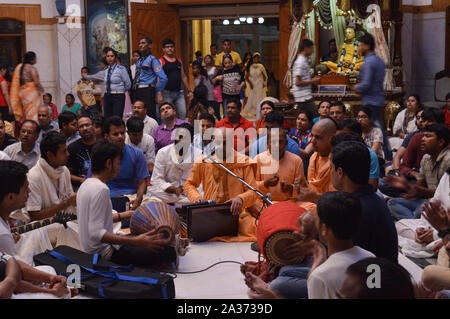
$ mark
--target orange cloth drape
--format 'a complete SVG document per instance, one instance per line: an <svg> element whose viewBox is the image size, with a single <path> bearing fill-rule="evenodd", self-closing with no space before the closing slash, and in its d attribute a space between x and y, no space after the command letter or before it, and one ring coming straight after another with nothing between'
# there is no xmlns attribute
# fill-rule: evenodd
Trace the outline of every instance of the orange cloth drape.
<svg viewBox="0 0 450 319"><path fill-rule="evenodd" d="M20 71L22 64L19 64L15 69L11 85L10 95L11 103L15 118L17 122L22 122L25 120L33 120L37 122L37 115L39 106L42 104L41 94L37 88L34 82L28 82L20 86Z"/></svg>
<svg viewBox="0 0 450 319"><path fill-rule="evenodd" d="M321 195L322 194L329 191L336 191L332 185L330 172L331 152L329 156L320 156L316 151L310 159L308 170L308 187L312 189Z"/></svg>

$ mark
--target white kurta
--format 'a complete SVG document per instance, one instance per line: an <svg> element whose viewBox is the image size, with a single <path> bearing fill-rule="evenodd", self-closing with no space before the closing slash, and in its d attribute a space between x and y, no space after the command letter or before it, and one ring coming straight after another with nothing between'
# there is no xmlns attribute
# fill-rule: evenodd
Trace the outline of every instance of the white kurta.
<svg viewBox="0 0 450 319"><path fill-rule="evenodd" d="M150 200L162 201L167 203L184 204L189 203L189 201L183 193L179 196L165 192L166 189L171 186L178 187L184 185L189 176L194 163L192 148L191 146L190 152L184 157L181 163L179 162L175 152L175 144L170 144L159 150L156 157L151 179L151 185L148 189L148 195Z"/></svg>

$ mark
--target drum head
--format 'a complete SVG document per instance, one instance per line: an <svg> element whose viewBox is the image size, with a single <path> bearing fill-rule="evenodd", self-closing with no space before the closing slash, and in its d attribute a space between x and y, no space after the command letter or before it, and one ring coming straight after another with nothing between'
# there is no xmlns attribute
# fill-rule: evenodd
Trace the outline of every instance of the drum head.
<svg viewBox="0 0 450 319"><path fill-rule="evenodd" d="M291 231L281 231L273 234L266 240L264 247L264 251L267 258L269 262L276 266L282 266L287 265L298 264L302 262L305 256L296 256L293 258L289 258L285 256L284 250L289 246L294 243L298 241L295 237Z"/></svg>

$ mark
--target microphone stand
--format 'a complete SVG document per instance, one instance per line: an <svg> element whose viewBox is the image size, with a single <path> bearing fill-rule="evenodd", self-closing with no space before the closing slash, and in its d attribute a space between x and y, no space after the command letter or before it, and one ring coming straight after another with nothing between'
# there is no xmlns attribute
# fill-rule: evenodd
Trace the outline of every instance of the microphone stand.
<svg viewBox="0 0 450 319"><path fill-rule="evenodd" d="M219 162L211 155L213 154L208 154L203 161L206 162L205 160L208 159L212 161L213 163L218 165L221 167L229 174L240 181L242 183L248 188L257 194L261 199L266 207L267 207L273 204L270 193L266 195L264 195L259 191L247 183L247 182L227 168L224 164Z"/></svg>

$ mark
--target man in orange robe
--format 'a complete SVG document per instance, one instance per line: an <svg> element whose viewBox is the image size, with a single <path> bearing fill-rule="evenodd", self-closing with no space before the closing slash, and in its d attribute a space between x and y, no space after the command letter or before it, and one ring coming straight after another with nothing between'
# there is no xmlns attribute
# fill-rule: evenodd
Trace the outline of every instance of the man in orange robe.
<svg viewBox="0 0 450 319"><path fill-rule="evenodd" d="M256 182L258 190L265 194L270 193L272 202L287 201L293 201L307 210L311 210L315 211L316 205L312 203L296 201L299 194L296 185L303 187L307 187L306 180L304 174L303 163L300 157L286 150L287 143L287 138L284 129L272 129L268 131L267 147L267 151L259 154L254 158L257 163ZM262 202L258 202L255 206L255 210L259 211L262 206Z"/></svg>
<svg viewBox="0 0 450 319"><path fill-rule="evenodd" d="M239 237L226 236L213 238L212 240L230 242L252 242L256 241L256 231L255 218L242 209L252 206L257 199L257 195L238 180L227 173L224 169L208 160L203 163L203 157L195 162L190 175L184 186L184 191L188 199L192 202L199 202L209 200L214 200L218 203L231 202L231 210L233 214L239 214ZM221 162L230 170L254 187L256 186L255 177L256 163L244 155L235 151L233 147L233 139L230 137L231 144L227 147L226 129L223 127L216 130L222 134L215 135L216 152L213 156L217 161ZM202 184L204 194L202 197L197 189Z"/></svg>
<svg viewBox="0 0 450 319"><path fill-rule="evenodd" d="M311 157L310 160L308 170L308 188L305 188L300 185L297 185L299 193L298 200L305 201L316 201L320 195L326 192L335 190L331 182L330 168L331 158L331 138L335 135L337 128L336 123L332 120L327 118L319 121L315 124L312 130L312 143L316 151Z"/></svg>

